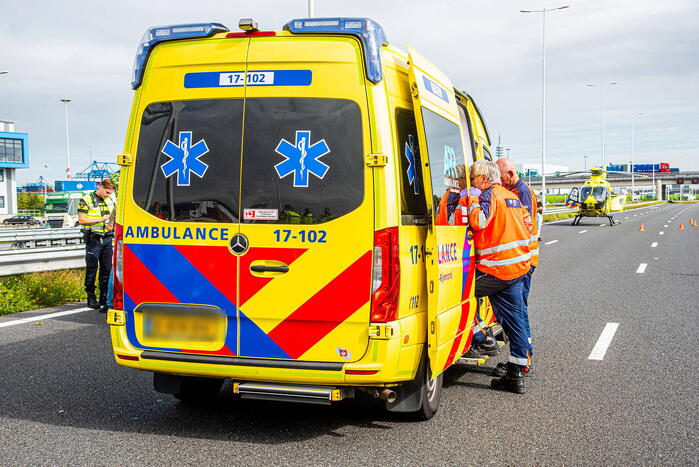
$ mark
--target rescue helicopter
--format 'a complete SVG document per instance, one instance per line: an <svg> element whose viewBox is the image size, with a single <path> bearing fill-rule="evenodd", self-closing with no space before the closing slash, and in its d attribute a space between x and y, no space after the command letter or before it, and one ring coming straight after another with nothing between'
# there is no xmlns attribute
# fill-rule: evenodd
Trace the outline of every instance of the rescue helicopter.
<svg viewBox="0 0 699 467"><path fill-rule="evenodd" d="M583 217L606 217L612 226L619 222L612 217L612 212L622 212L625 206L626 200L626 196L613 194L611 186L606 178L607 172L601 168L592 168L590 172L590 177L581 188L573 188L567 199L566 206L578 207L578 211L571 225L578 225L580 221Z"/></svg>

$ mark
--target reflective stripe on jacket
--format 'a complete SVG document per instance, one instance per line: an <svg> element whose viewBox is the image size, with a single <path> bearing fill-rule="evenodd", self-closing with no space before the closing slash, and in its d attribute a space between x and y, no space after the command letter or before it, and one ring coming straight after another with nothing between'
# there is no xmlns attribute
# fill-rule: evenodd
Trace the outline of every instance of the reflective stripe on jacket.
<svg viewBox="0 0 699 467"><path fill-rule="evenodd" d="M85 215L88 220L97 220L101 219L106 215L110 215L114 209L115 205L115 202L111 195L104 199L100 198L95 192L86 195L81 198L79 212ZM86 226L88 229L97 234L103 234L107 232L106 223L104 222L101 222ZM85 211L83 206L87 206L87 211Z"/></svg>
<svg viewBox="0 0 699 467"><path fill-rule="evenodd" d="M511 190L520 200L529 213L530 217L532 220L532 228L530 232L530 243L531 267L538 267L539 257L539 245L538 241L539 233L539 227L537 221L537 209L538 207L535 194L531 188L520 178Z"/></svg>
<svg viewBox="0 0 699 467"><path fill-rule="evenodd" d="M474 245L476 249L476 268L481 271L503 280L511 280L526 274L530 269L530 252L529 248L530 240L531 218L519 199L511 192L500 185L493 185L481 193L480 197L468 196L468 212L469 224L474 232Z"/></svg>

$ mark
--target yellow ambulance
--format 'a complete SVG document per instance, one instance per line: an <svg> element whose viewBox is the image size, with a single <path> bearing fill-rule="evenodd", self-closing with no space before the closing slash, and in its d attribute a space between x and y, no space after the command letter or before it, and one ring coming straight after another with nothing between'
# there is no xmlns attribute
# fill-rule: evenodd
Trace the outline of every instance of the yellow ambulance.
<svg viewBox="0 0 699 467"><path fill-rule="evenodd" d="M226 378L240 397L328 404L365 391L385 401L387 409L428 420L438 409L443 373L469 350L478 303L474 296L474 250L468 226L455 222L455 208L462 190L468 188L468 165L477 158L488 157L488 133L473 99L454 87L447 76L414 50L406 53L390 45L380 25L367 18L292 19L281 31L261 31L252 19L241 20L239 32L213 22L148 28L137 51L132 86L135 92L123 155L115 237L115 299L107 317L117 364L154 373L154 389L188 401L218 394ZM492 324L492 313L481 303L481 317Z"/></svg>

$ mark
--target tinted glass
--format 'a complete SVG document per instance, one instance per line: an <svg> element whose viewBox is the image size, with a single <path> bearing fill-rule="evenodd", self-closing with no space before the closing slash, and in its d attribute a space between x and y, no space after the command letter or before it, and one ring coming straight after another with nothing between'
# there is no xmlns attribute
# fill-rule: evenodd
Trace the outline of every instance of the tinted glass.
<svg viewBox="0 0 699 467"><path fill-rule="evenodd" d="M400 161L401 183L401 215L406 216L426 216L427 210L424 193L424 186L422 180L422 168L414 112L406 109L396 109L396 137L397 145L395 158ZM413 218L406 218L404 223L413 224Z"/></svg>
<svg viewBox="0 0 699 467"><path fill-rule="evenodd" d="M435 221L436 225L454 224L453 214L460 197L460 191L466 187L466 169L459 126L422 107L422 114L428 149L429 163L432 185ZM440 212L440 203L445 206L446 212Z"/></svg>
<svg viewBox="0 0 699 467"><path fill-rule="evenodd" d="M5 206L5 200L4 196L0 196L0 208L4 208Z"/></svg>
<svg viewBox="0 0 699 467"><path fill-rule="evenodd" d="M220 100L177 101L151 104L146 108L142 117L136 162L133 198L139 206L157 217L173 221L196 222L236 222L238 218L238 206L241 136L243 101L238 99Z"/></svg>
<svg viewBox="0 0 699 467"><path fill-rule="evenodd" d="M341 216L357 208L362 203L364 188L361 118L359 106L352 101L335 99L288 98L246 99L243 169L242 207L248 214L243 216L243 222L286 223L322 223ZM266 214L262 219L251 210Z"/></svg>

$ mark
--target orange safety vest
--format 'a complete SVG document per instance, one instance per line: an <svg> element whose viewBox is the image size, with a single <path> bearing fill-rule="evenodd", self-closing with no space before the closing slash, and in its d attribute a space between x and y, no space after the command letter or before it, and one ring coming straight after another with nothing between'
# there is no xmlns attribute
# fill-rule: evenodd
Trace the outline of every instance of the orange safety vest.
<svg viewBox="0 0 699 467"><path fill-rule="evenodd" d="M539 238L538 224L536 220L538 204L536 195L532 189L520 178L511 190L522 202L525 208L528 208L526 201L527 196L523 194L524 189L528 191L531 201L531 211L529 212L532 222L532 228L530 232L530 243L529 247L531 256L530 261L532 267L537 267L539 262L539 247L538 236Z"/></svg>
<svg viewBox="0 0 699 467"><path fill-rule="evenodd" d="M476 251L476 268L482 272L489 274L503 280L511 280L522 276L530 271L530 239L531 219L528 212L516 195L500 185L496 184L481 193L480 197L468 196L468 212L469 224L475 233L473 238Z"/></svg>
<svg viewBox="0 0 699 467"><path fill-rule="evenodd" d="M435 225L454 225L455 223L454 212L450 213L448 211L448 202L450 193L459 193L450 191L452 190L447 190L441 199L439 204L438 211L435 217Z"/></svg>

